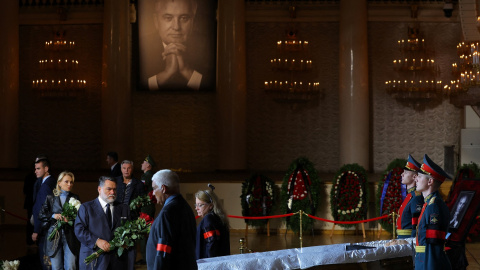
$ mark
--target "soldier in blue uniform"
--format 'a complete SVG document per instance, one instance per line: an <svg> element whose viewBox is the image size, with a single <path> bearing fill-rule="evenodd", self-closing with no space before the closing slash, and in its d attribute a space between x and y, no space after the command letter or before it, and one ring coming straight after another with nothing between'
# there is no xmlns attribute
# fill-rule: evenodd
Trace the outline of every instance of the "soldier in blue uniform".
<svg viewBox="0 0 480 270"><path fill-rule="evenodd" d="M417 191L422 192L425 202L422 208L417 229L416 243L415 270L431 269L440 270L444 269L448 270L452 268L444 249L445 243L445 238L449 225L450 215L449 210L438 191L440 186L449 176L425 154L424 161L416 178L416 185Z"/></svg>
<svg viewBox="0 0 480 270"><path fill-rule="evenodd" d="M397 230L398 239L410 238L416 236L416 229L418 222L418 218L420 214L422 207L424 203L424 199L422 195L416 195L416 185L415 180L417 173L420 169L421 164L414 159L411 155L408 155L407 163L404 168L404 172L402 174L402 184L406 185L407 191L407 195L401 205L398 212L398 217L396 226Z"/></svg>

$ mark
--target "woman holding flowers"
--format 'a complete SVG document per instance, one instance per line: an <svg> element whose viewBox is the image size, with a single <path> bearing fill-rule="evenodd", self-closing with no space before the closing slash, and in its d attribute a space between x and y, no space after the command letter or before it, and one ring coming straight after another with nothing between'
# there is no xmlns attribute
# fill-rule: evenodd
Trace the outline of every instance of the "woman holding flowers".
<svg viewBox="0 0 480 270"><path fill-rule="evenodd" d="M52 270L64 269L69 270L76 270L76 256L79 252L80 244L74 233L73 225L80 203L78 195L71 192L74 182L74 176L72 172L64 171L59 176L57 182L56 187L53 191L53 195L48 195L39 214L39 218L42 222L43 229L47 231L45 246L39 248L45 248L45 254L51 258Z"/></svg>
<svg viewBox="0 0 480 270"><path fill-rule="evenodd" d="M197 228L196 255L196 259L230 255L229 228L229 223L225 212L218 198L214 192L214 185L208 184L211 190L200 190L195 194L196 200L195 209L199 217L204 217Z"/></svg>

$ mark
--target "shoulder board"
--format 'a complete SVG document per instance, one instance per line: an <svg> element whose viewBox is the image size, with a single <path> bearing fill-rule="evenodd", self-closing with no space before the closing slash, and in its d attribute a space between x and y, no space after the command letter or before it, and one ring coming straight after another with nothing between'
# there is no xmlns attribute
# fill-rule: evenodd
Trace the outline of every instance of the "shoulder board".
<svg viewBox="0 0 480 270"><path fill-rule="evenodd" d="M432 199L430 200L428 205L430 205L434 204L435 200L436 197L432 197L434 198L430 198Z"/></svg>

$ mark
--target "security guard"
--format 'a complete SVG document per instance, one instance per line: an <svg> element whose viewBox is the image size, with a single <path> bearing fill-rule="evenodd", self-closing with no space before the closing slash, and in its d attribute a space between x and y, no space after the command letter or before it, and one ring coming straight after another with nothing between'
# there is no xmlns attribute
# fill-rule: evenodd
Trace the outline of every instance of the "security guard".
<svg viewBox="0 0 480 270"><path fill-rule="evenodd" d="M445 172L425 154L424 161L416 178L416 187L417 191L421 192L425 201L420 214L417 230L416 243L415 270L419 270L430 269L441 270L445 269L450 270L451 266L444 249L445 239L449 224L450 216L449 210L439 193L439 188L446 178L451 178Z"/></svg>
<svg viewBox="0 0 480 270"><path fill-rule="evenodd" d="M407 191L408 193L399 209L398 214L397 224L396 224L398 239L410 238L416 236L416 229L418 222L418 218L420 214L422 207L424 203L424 199L422 195L417 195L415 191L416 191L415 179L417 177L417 173L420 169L421 164L414 159L411 155L408 155L407 163L404 168L404 172L402 174L402 184L406 185Z"/></svg>

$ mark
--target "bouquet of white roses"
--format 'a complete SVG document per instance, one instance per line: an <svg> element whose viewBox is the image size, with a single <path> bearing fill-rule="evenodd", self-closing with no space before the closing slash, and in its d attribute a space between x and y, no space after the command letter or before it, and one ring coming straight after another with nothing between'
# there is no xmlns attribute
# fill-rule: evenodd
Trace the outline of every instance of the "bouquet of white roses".
<svg viewBox="0 0 480 270"><path fill-rule="evenodd" d="M64 203L61 215L62 219L56 221L55 227L52 231L48 236L48 240L51 241L56 238L59 229L66 224L70 225L68 226L73 226L74 221L77 215L78 209L80 208L81 202L72 197L71 197L69 201L65 203Z"/></svg>
<svg viewBox="0 0 480 270"><path fill-rule="evenodd" d="M0 269L5 270L17 270L19 268L20 262L19 260L16 260L12 261L0 261Z"/></svg>

